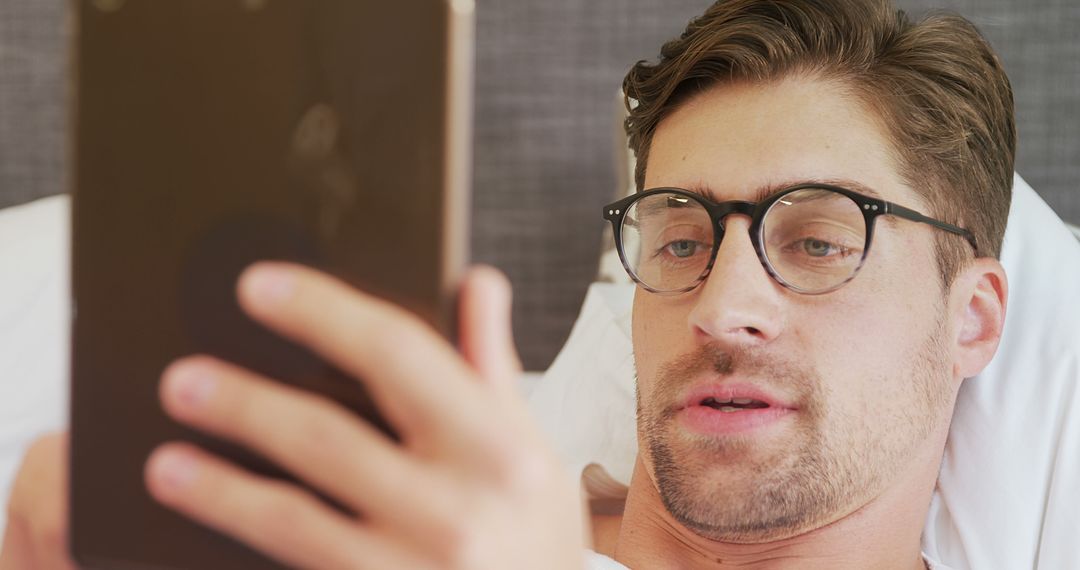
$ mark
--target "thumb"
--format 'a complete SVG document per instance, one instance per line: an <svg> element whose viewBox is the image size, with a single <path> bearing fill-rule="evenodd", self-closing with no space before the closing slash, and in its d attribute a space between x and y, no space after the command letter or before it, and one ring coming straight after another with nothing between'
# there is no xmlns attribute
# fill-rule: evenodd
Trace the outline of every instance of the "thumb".
<svg viewBox="0 0 1080 570"><path fill-rule="evenodd" d="M67 455L68 437L64 434L55 434L38 439L27 451L12 488L8 511L8 523L0 556L0 570L21 570L26 568L68 570L75 568L68 555Z"/></svg>
<svg viewBox="0 0 1080 570"><path fill-rule="evenodd" d="M466 276L461 293L459 317L460 342L462 354L478 373L484 383L498 390L516 391L516 384L521 372L521 365L513 340L511 321L512 291L509 281L500 271L488 266L478 266L471 269Z"/></svg>

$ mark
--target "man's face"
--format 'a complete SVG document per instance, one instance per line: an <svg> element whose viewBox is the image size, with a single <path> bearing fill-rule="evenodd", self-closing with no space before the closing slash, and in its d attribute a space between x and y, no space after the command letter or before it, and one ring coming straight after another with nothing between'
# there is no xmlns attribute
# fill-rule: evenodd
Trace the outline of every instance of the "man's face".
<svg viewBox="0 0 1080 570"><path fill-rule="evenodd" d="M665 297L639 289L634 302L633 339L638 377L638 431L642 460L667 509L681 523L703 537L724 541L753 542L785 538L823 526L857 510L881 494L917 454L938 453L957 388L945 343L950 331L935 260L932 228L888 217L879 217L868 259L855 279L838 290L822 295L799 295L774 282L759 263L748 233L750 218L734 214L725 220L726 232L709 278L691 292ZM929 209L901 179L887 140L873 116L835 84L802 78L764 85L729 85L713 88L687 101L661 123L652 141L645 187L671 186L699 191L714 200L760 200L761 190L817 181L870 188L880 197L926 213Z"/></svg>

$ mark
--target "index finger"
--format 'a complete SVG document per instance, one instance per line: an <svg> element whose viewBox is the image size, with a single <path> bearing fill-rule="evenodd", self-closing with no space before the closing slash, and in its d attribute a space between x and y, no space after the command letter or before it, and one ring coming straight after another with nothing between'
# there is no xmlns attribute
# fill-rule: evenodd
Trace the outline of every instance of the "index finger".
<svg viewBox="0 0 1080 570"><path fill-rule="evenodd" d="M472 378L473 373L451 345L417 316L391 303L356 290L329 275L297 265L277 262L261 262L247 269L238 282L238 298L245 311L258 321L279 333L306 346L354 377L362 380L382 414L408 440L407 434L459 433L467 425L480 425L482 389Z"/></svg>

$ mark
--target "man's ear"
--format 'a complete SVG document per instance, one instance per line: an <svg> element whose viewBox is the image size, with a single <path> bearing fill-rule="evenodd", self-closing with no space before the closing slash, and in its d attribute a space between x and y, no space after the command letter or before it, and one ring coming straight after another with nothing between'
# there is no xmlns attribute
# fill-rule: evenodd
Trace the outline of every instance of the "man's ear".
<svg viewBox="0 0 1080 570"><path fill-rule="evenodd" d="M950 312L955 324L953 341L954 373L960 378L968 378L976 375L984 369L996 352L1003 332L1008 296L1008 282L1004 269L998 260L991 258L978 258L964 266L954 280L950 295Z"/></svg>

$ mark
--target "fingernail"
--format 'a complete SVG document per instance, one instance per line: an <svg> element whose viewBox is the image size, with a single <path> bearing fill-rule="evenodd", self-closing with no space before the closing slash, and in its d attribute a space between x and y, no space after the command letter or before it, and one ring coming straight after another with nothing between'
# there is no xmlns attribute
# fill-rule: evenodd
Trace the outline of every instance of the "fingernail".
<svg viewBox="0 0 1080 570"><path fill-rule="evenodd" d="M186 488L191 485L198 473L198 462L192 454L181 450L172 449L159 451L153 459L152 472L155 478L168 488L177 490Z"/></svg>
<svg viewBox="0 0 1080 570"><path fill-rule="evenodd" d="M252 296L256 301L272 304L276 304L288 299L292 295L294 288L294 280L288 271L280 268L263 265L251 269L245 279L245 285Z"/></svg>
<svg viewBox="0 0 1080 570"><path fill-rule="evenodd" d="M186 407L195 409L204 406L212 397L217 387L218 380L212 371L202 364L178 364L176 369L171 372L167 380L169 389L176 401Z"/></svg>

